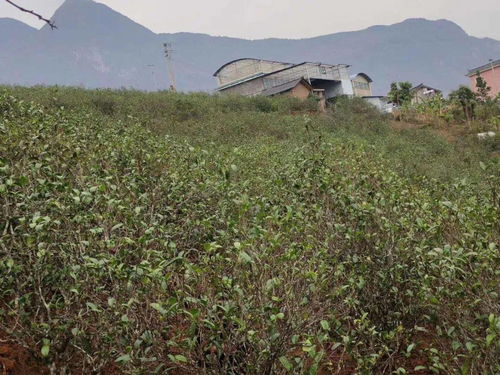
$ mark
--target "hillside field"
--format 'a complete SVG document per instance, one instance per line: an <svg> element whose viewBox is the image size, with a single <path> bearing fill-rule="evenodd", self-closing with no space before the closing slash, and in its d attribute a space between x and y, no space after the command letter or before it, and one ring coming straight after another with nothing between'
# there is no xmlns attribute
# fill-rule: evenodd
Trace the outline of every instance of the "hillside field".
<svg viewBox="0 0 500 375"><path fill-rule="evenodd" d="M451 142L429 129L391 129L389 119L359 100L340 99L325 115L316 113L316 102L286 99L219 97L200 94L149 93L49 87L2 87L0 95L0 374L10 374L398 374L500 374L500 302L499 297L500 187L499 137L479 142L472 133Z"/></svg>

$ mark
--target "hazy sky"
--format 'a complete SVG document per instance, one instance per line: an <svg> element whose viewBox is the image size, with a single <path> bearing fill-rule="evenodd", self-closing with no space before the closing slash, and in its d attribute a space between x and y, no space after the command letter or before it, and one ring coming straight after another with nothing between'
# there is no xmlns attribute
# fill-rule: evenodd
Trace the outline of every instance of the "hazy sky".
<svg viewBox="0 0 500 375"><path fill-rule="evenodd" d="M500 0L313 0L130 0L100 0L105 4L156 32L173 32L186 31L254 39L271 37L292 38L299 38L360 29L376 24L392 24L408 18L422 17L430 19L446 18L457 23L473 36L494 38L500 40ZM63 0L15 0L21 5L38 11L50 17ZM0 17L11 17L20 19L34 26L42 26L32 17L21 14L4 1L0 0Z"/></svg>

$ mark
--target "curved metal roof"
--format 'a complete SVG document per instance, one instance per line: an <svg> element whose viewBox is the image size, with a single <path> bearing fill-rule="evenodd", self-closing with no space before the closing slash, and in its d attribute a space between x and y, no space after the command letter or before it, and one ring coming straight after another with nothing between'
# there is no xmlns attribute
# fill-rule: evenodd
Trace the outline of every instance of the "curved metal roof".
<svg viewBox="0 0 500 375"><path fill-rule="evenodd" d="M277 61L263 59L253 58L240 58L228 62L221 66L213 75L215 77L219 74L221 70L222 70L227 66L239 61L247 60L260 61L265 61L270 62L283 64L288 65L294 65L294 64Z"/></svg>
<svg viewBox="0 0 500 375"><path fill-rule="evenodd" d="M373 81L366 73L361 72L357 74L353 77L351 78L354 78L358 76L362 76L364 78L370 83L374 82Z"/></svg>

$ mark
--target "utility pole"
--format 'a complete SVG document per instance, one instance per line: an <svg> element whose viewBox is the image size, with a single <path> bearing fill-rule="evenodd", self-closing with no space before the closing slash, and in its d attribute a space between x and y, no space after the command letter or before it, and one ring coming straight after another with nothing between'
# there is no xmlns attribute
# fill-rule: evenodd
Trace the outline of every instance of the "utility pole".
<svg viewBox="0 0 500 375"><path fill-rule="evenodd" d="M170 43L164 43L164 50L167 61L168 72L170 81L170 90L174 92L176 92L176 86L175 77L173 69L172 57L173 53L172 44Z"/></svg>
<svg viewBox="0 0 500 375"><path fill-rule="evenodd" d="M149 64L145 66L150 69L151 69L152 89L153 91L156 87L155 72L155 67L157 67L153 64Z"/></svg>

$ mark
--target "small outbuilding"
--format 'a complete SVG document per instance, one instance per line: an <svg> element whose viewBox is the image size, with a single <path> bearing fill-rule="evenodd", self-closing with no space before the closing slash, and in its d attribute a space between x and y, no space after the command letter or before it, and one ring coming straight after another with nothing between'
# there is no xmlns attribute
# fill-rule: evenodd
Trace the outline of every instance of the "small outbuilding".
<svg viewBox="0 0 500 375"><path fill-rule="evenodd" d="M301 78L280 85L269 88L263 91L262 95L267 96L286 95L284 96L294 97L303 100L307 99L313 92L313 88L305 79Z"/></svg>
<svg viewBox="0 0 500 375"><path fill-rule="evenodd" d="M363 73L359 73L351 77L351 81L352 83L354 96L359 97L372 97L372 85L373 81L367 74Z"/></svg>
<svg viewBox="0 0 500 375"><path fill-rule="evenodd" d="M410 91L411 95L412 95L412 99L411 103L414 104L420 104L442 93L442 91L423 84L424 83L422 83L417 86L413 87Z"/></svg>

